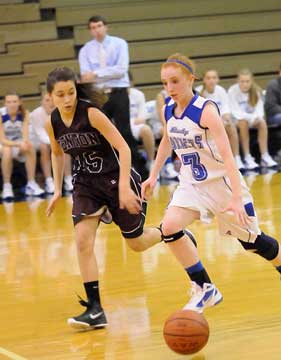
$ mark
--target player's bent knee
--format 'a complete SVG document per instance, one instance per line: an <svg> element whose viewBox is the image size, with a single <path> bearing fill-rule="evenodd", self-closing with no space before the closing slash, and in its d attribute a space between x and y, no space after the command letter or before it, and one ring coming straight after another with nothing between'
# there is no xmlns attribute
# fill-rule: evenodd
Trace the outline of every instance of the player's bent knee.
<svg viewBox="0 0 281 360"><path fill-rule="evenodd" d="M142 242L140 238L130 239L126 238L127 243L130 248L134 251L137 252L141 252L145 250L146 248Z"/></svg>
<svg viewBox="0 0 281 360"><path fill-rule="evenodd" d="M257 238L255 242L257 249L256 253L268 260L272 260L275 259L278 254L279 250L279 243L275 239L268 236L262 232L261 234L257 236Z"/></svg>
<svg viewBox="0 0 281 360"><path fill-rule="evenodd" d="M141 236L143 234L144 230L144 218L145 220L144 216L139 226L135 229L131 231L120 231L122 232L122 236L127 240L135 240Z"/></svg>
<svg viewBox="0 0 281 360"><path fill-rule="evenodd" d="M144 231L143 226L143 221L140 226L136 229L130 232L126 232L122 231L122 235L125 240L130 248L135 251L138 252L144 251L146 248L142 241L141 237Z"/></svg>
<svg viewBox="0 0 281 360"><path fill-rule="evenodd" d="M169 243L174 242L178 240L184 236L185 234L183 230L180 230L180 231L170 234L165 235L165 234L162 233L162 238L165 243Z"/></svg>
<svg viewBox="0 0 281 360"><path fill-rule="evenodd" d="M163 236L175 233L178 231L179 231L172 220L167 220L160 224L160 228L162 235Z"/></svg>
<svg viewBox="0 0 281 360"><path fill-rule="evenodd" d="M278 254L279 250L279 243L273 238L267 235L262 232L260 235L258 235L254 243L250 243L239 240L244 249L249 251L253 251L253 252L270 261L274 259L275 259Z"/></svg>
<svg viewBox="0 0 281 360"><path fill-rule="evenodd" d="M187 230L188 229L181 230L177 232L168 232L167 230L168 228L163 226L161 223L160 228L162 240L166 243L170 243L176 241L180 239L184 236L186 235L192 242L197 248L197 243L194 236L191 231Z"/></svg>

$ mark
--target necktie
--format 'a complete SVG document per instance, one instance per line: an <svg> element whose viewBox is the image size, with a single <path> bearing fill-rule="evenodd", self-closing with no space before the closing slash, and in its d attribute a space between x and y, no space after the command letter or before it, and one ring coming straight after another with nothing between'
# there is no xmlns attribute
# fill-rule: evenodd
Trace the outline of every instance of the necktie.
<svg viewBox="0 0 281 360"><path fill-rule="evenodd" d="M100 44L99 59L100 68L102 68L106 67L106 52L104 47L102 43Z"/></svg>

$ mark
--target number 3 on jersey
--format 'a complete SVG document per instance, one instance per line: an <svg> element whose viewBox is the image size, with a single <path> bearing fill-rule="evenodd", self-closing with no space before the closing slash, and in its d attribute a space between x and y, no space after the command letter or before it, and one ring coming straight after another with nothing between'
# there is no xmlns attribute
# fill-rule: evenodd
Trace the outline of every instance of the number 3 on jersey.
<svg viewBox="0 0 281 360"><path fill-rule="evenodd" d="M193 152L195 153L183 154L181 155L183 164L186 165L190 165L191 167L192 174L193 178L197 181L202 181L206 179L208 175L207 171L204 165L200 163L200 157L198 153L197 152Z"/></svg>

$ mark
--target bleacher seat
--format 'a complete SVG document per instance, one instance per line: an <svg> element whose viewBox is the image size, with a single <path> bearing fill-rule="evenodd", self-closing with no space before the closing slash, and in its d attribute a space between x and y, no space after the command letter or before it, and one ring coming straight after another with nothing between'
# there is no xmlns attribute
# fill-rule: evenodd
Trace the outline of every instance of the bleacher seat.
<svg viewBox="0 0 281 360"><path fill-rule="evenodd" d="M39 21L40 19L40 11L39 4L31 3L12 3L10 2L7 4L0 5L0 24L11 23L15 23L35 21Z"/></svg>
<svg viewBox="0 0 281 360"><path fill-rule="evenodd" d="M169 0L161 0L139 1L119 3L112 3L105 1L102 5L78 6L56 7L57 23L60 26L69 26L86 24L90 16L96 14L103 14L110 22L133 21L148 19L163 19L168 18L173 19L188 16L212 15L237 13L262 11L271 10L280 10L281 6L279 0L271 0L258 2L255 0L238 0L234 2L225 1L222 5L221 0L193 0L189 1L183 0L175 0L172 2Z"/></svg>
<svg viewBox="0 0 281 360"><path fill-rule="evenodd" d="M131 41L135 41L159 39L164 39L180 37L187 37L203 35L228 34L240 32L255 31L262 29L272 30L275 29L280 29L281 17L281 11L272 12L267 10L262 17L260 12L222 15L214 15L194 17L186 17L177 19L176 22L172 19L162 19L127 22L121 22L110 24L110 29L111 33ZM74 26L74 40L76 45L80 46L90 39L89 31L86 24Z"/></svg>
<svg viewBox="0 0 281 360"><path fill-rule="evenodd" d="M238 0L234 2L225 2L222 7L221 0L176 0L172 3L168 0L141 0L133 2L126 0L79 0L43 0L32 2L0 0L0 98L9 89L17 89L25 98L27 106L31 108L38 104L40 97L40 87L50 70L55 67L64 65L69 66L78 72L77 51L89 38L87 19L94 14L102 14L110 23L110 33L129 40L131 68L137 86L145 92L147 100L154 99L157 93L162 87L160 81L160 67L165 58L173 52L182 52L196 59L199 76L208 68L217 68L222 78L222 85L227 87L235 81L237 71L242 67L249 67L257 74L256 79L259 84L264 87L271 78L280 61L280 41L281 5L280 0L270 0L263 2ZM73 29L73 38L61 39L60 35L64 33L65 28L70 36ZM54 17L41 21L40 11Z"/></svg>

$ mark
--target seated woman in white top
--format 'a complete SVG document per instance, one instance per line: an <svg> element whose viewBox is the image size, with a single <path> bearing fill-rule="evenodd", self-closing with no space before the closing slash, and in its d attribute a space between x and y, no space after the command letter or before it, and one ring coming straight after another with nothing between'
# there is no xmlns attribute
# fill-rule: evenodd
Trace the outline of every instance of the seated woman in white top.
<svg viewBox="0 0 281 360"><path fill-rule="evenodd" d="M252 169L259 167L255 160L250 153L249 138L249 128L257 128L258 132L258 141L261 154L261 166L268 167L276 166L277 164L268 153L268 136L267 125L264 119L264 107L261 90L254 81L252 73L247 69L242 69L238 75L238 83L231 86L228 91L229 99L229 103L232 115L237 122L237 125L239 129L241 144L244 155L245 168Z"/></svg>
<svg viewBox="0 0 281 360"><path fill-rule="evenodd" d="M40 162L41 166L45 179L45 189L46 193L50 194L54 193L54 184L52 176L51 168L50 147L50 141L47 133L45 129L45 124L48 117L54 109L54 105L50 96L47 92L43 92L42 95L41 106L40 106L33 110L30 114L32 129L34 136L34 142L38 145L40 152ZM64 191L72 191L73 187L72 185L71 164L71 159L69 155L65 154L65 164Z"/></svg>
<svg viewBox="0 0 281 360"><path fill-rule="evenodd" d="M29 112L25 110L18 94L14 93L10 93L6 95L4 100L5 110L0 117L0 139L2 146L1 151L2 161L1 165L3 180L3 187L2 198L5 199L13 198L14 194L11 182L11 178L13 166L13 159L16 159L21 162L25 162L28 181L25 191L25 195L38 196L42 195L44 191L35 181L35 175L36 157L35 150L29 139Z"/></svg>
<svg viewBox="0 0 281 360"><path fill-rule="evenodd" d="M228 102L228 98L226 90L222 86L218 85L219 81L218 71L211 69L206 71L205 72L203 78L203 85L196 87L196 91L202 96L213 101L218 105L220 112L221 117L223 121L229 140L232 150L234 156L236 161L237 167L240 169L244 168L242 161L239 154L239 147L238 136L236 127L233 122L231 117L231 113Z"/></svg>
<svg viewBox="0 0 281 360"><path fill-rule="evenodd" d="M129 90L130 114L130 122L131 130L133 135L136 140L141 140L147 155L148 162L147 163L148 170L150 170L151 165L153 162L155 154L155 141L153 133L151 128L146 123L147 116L145 96L143 92L133 87L130 87ZM132 82L132 77L129 73L131 82Z"/></svg>

